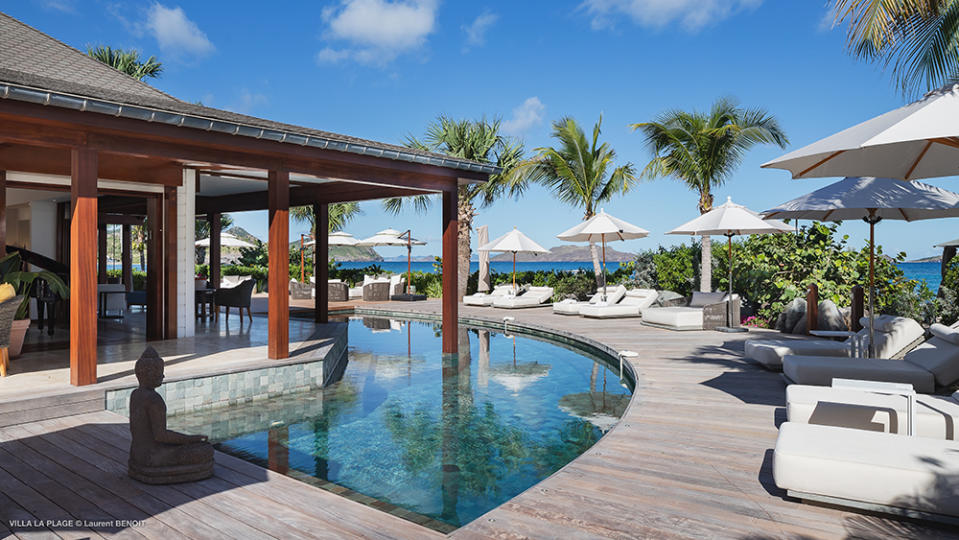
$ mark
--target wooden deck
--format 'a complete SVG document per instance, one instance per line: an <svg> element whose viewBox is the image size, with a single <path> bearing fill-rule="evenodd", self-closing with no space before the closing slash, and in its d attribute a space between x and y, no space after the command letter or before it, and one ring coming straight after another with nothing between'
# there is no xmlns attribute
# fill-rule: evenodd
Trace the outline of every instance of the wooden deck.
<svg viewBox="0 0 959 540"><path fill-rule="evenodd" d="M461 307L461 316L499 321L509 314L516 322L580 334L617 348L638 351L634 364L639 379L633 400L622 420L594 447L543 482L449 535L455 538L849 538L950 538L954 531L880 517L803 504L787 498L773 483L770 461L779 423L783 420L784 386L778 374L768 372L741 358L742 340L770 332L731 335L714 332L673 332L641 326L636 320L599 321L553 315L548 309L506 311ZM354 537L375 538L428 538L442 535L399 518L220 453L214 479L181 486L144 486L125 477L126 452L129 435L122 417L100 412L2 428L0 434L0 534L9 533L9 520L83 519L87 521L144 520L137 527L52 526L54 534L65 538L97 536L176 538ZM428 314L440 311L438 301L391 303L362 308ZM13 531L19 537L54 536L44 528L40 531Z"/></svg>

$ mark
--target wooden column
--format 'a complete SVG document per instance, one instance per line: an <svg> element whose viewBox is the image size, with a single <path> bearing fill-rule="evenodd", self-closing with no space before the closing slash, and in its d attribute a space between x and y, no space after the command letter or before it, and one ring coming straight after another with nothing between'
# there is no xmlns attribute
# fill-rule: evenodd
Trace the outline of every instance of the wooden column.
<svg viewBox="0 0 959 540"><path fill-rule="evenodd" d="M107 223L98 223L97 229L98 233L97 240L97 257L98 264L97 269L98 283L107 283L108 256L107 241Z"/></svg>
<svg viewBox="0 0 959 540"><path fill-rule="evenodd" d="M209 280L217 289L220 285L221 275L221 213L209 213L207 217L209 221L210 240L209 253Z"/></svg>
<svg viewBox="0 0 959 540"><path fill-rule="evenodd" d="M814 330L818 330L818 309L819 301L818 286L815 284L810 284L808 287L806 299L807 303L806 314L807 319L806 324L806 332L809 333Z"/></svg>
<svg viewBox="0 0 959 540"><path fill-rule="evenodd" d="M177 196L176 187L166 186L164 190L163 264L164 312L164 339L175 339L177 335L177 239Z"/></svg>
<svg viewBox="0 0 959 540"><path fill-rule="evenodd" d="M85 148L73 148L71 152L71 200L70 301L70 379L72 385L86 385L95 383L97 378L97 255L97 193L98 157L95 151Z"/></svg>
<svg viewBox="0 0 959 540"><path fill-rule="evenodd" d="M442 351L445 354L456 354L458 350L458 286L457 282L458 270L458 226L457 193L455 183L451 188L444 191L442 195L443 217L442 266Z"/></svg>
<svg viewBox="0 0 959 540"><path fill-rule="evenodd" d="M122 281L126 291L133 291L132 265L132 232L131 225L123 223L121 235L121 252Z"/></svg>
<svg viewBox="0 0 959 540"><path fill-rule="evenodd" d="M328 322L328 295L329 291L328 282L329 276L328 259L328 247L329 211L329 204L314 204L313 209L315 221L314 269L315 287L315 322L324 324Z"/></svg>
<svg viewBox="0 0 959 540"><path fill-rule="evenodd" d="M6 252L6 171L0 169L0 257L5 256Z"/></svg>
<svg viewBox="0 0 959 540"><path fill-rule="evenodd" d="M147 284L147 326L146 331L147 341L153 341L163 339L163 294L162 245L161 241L163 233L162 220L162 198L158 196L152 196L147 199L146 246Z"/></svg>
<svg viewBox="0 0 959 540"><path fill-rule="evenodd" d="M268 250L269 257L268 270L268 358L273 359L281 359L289 357L289 188L289 171L269 171L268 176L269 231Z"/></svg>

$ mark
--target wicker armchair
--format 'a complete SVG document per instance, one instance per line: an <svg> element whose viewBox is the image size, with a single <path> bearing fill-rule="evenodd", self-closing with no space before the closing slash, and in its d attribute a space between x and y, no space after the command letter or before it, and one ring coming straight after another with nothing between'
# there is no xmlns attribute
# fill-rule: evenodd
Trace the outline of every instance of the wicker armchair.
<svg viewBox="0 0 959 540"><path fill-rule="evenodd" d="M10 344L12 324L14 320L17 310L23 299L23 295L19 295L0 304L0 376L6 377L9 361L9 354L8 349Z"/></svg>
<svg viewBox="0 0 959 540"><path fill-rule="evenodd" d="M214 306L217 322L219 318L219 307L226 307L226 319L228 322L229 312L231 307L238 307L242 322L242 317L243 309L246 308L248 316L250 322L252 322L251 303L252 295L256 282L254 279L248 279L234 287L217 289L214 295Z"/></svg>
<svg viewBox="0 0 959 540"><path fill-rule="evenodd" d="M363 301L388 301L390 297L390 285L389 281L367 283L363 287Z"/></svg>
<svg viewBox="0 0 959 540"><path fill-rule="evenodd" d="M333 302L344 302L348 301L349 288L347 284L342 282L328 282L328 301Z"/></svg>

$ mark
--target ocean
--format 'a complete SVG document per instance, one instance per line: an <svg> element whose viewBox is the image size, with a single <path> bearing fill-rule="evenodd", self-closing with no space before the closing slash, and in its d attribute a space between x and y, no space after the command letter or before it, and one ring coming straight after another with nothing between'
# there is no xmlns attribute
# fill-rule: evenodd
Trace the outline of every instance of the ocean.
<svg viewBox="0 0 959 540"><path fill-rule="evenodd" d="M908 279L925 280L930 290L937 291L941 281L940 272L940 264L936 262L921 262L919 263L902 263L898 265ZM573 271L581 269L588 272L592 272L592 263L588 261L580 262L516 262L516 271L537 271L541 270L550 271L556 270ZM388 261L375 263L365 262L339 262L340 267L348 269L367 267L372 264L376 264L386 271L397 273L407 272L407 262ZM512 269L512 261L493 261L490 268L497 273L510 273ZM412 262L412 270L431 273L435 271L432 262ZM607 262L607 268L609 272L615 271L620 265L616 262ZM478 262L473 261L470 266L471 272L478 270Z"/></svg>

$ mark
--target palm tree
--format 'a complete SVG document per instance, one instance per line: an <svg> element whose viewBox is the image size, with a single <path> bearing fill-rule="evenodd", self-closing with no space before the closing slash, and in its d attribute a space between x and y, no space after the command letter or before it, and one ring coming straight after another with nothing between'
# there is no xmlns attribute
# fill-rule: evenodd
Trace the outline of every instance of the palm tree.
<svg viewBox="0 0 959 540"><path fill-rule="evenodd" d="M334 203L329 205L328 210L328 219L329 225L327 233L336 231L341 229L359 214L362 213L358 202L347 202L343 203ZM311 232L317 234L315 222L315 217L312 206L290 207L290 216L296 221L304 223L309 223Z"/></svg>
<svg viewBox="0 0 959 540"><path fill-rule="evenodd" d="M425 137L421 140L409 135L406 142L407 147L442 153L461 158L495 165L501 169L500 173L491 175L486 183L469 183L458 187L458 294L461 298L466 292L471 254L471 233L477 205L488 206L504 194L515 196L522 192L526 183L512 178L512 172L523 157L524 145L500 134L500 120L454 120L445 116L441 116L428 126ZM418 211L426 211L434 199L430 196L415 196L404 198L391 198L384 201L384 208L396 215L407 204L413 204Z"/></svg>
<svg viewBox="0 0 959 540"><path fill-rule="evenodd" d="M777 120L763 109L743 109L728 97L716 101L708 113L673 110L665 112L651 122L633 124L631 128L644 132L646 144L655 156L644 168L643 177L650 178L670 176L684 183L699 194L698 210L703 214L711 210L713 202L712 189L721 186L739 165L746 151L757 144L775 144L784 148L789 142ZM703 235L701 245L701 276L700 291L711 291L711 238Z"/></svg>
<svg viewBox="0 0 959 540"><path fill-rule="evenodd" d="M904 94L912 94L954 82L959 78L959 1L951 0L835 0L833 7L836 24L847 23L848 49L858 57L892 67L894 77Z"/></svg>
<svg viewBox="0 0 959 540"><path fill-rule="evenodd" d="M138 51L134 49L126 50L104 46L98 46L94 48L88 48L87 55L99 61L139 80L148 77L157 79L164 69L162 65L153 55L141 63Z"/></svg>
<svg viewBox="0 0 959 540"><path fill-rule="evenodd" d="M634 167L630 162L613 169L616 153L606 142L599 144L602 116L594 126L591 140L587 139L583 130L573 118L565 117L553 123L552 137L559 142L558 147L537 148L538 155L520 165L516 174L529 180L545 184L561 202L584 209L584 220L594 217L598 205L611 199L613 195L625 193L636 184ZM601 268L596 244L591 242L590 249L597 285L602 285Z"/></svg>

